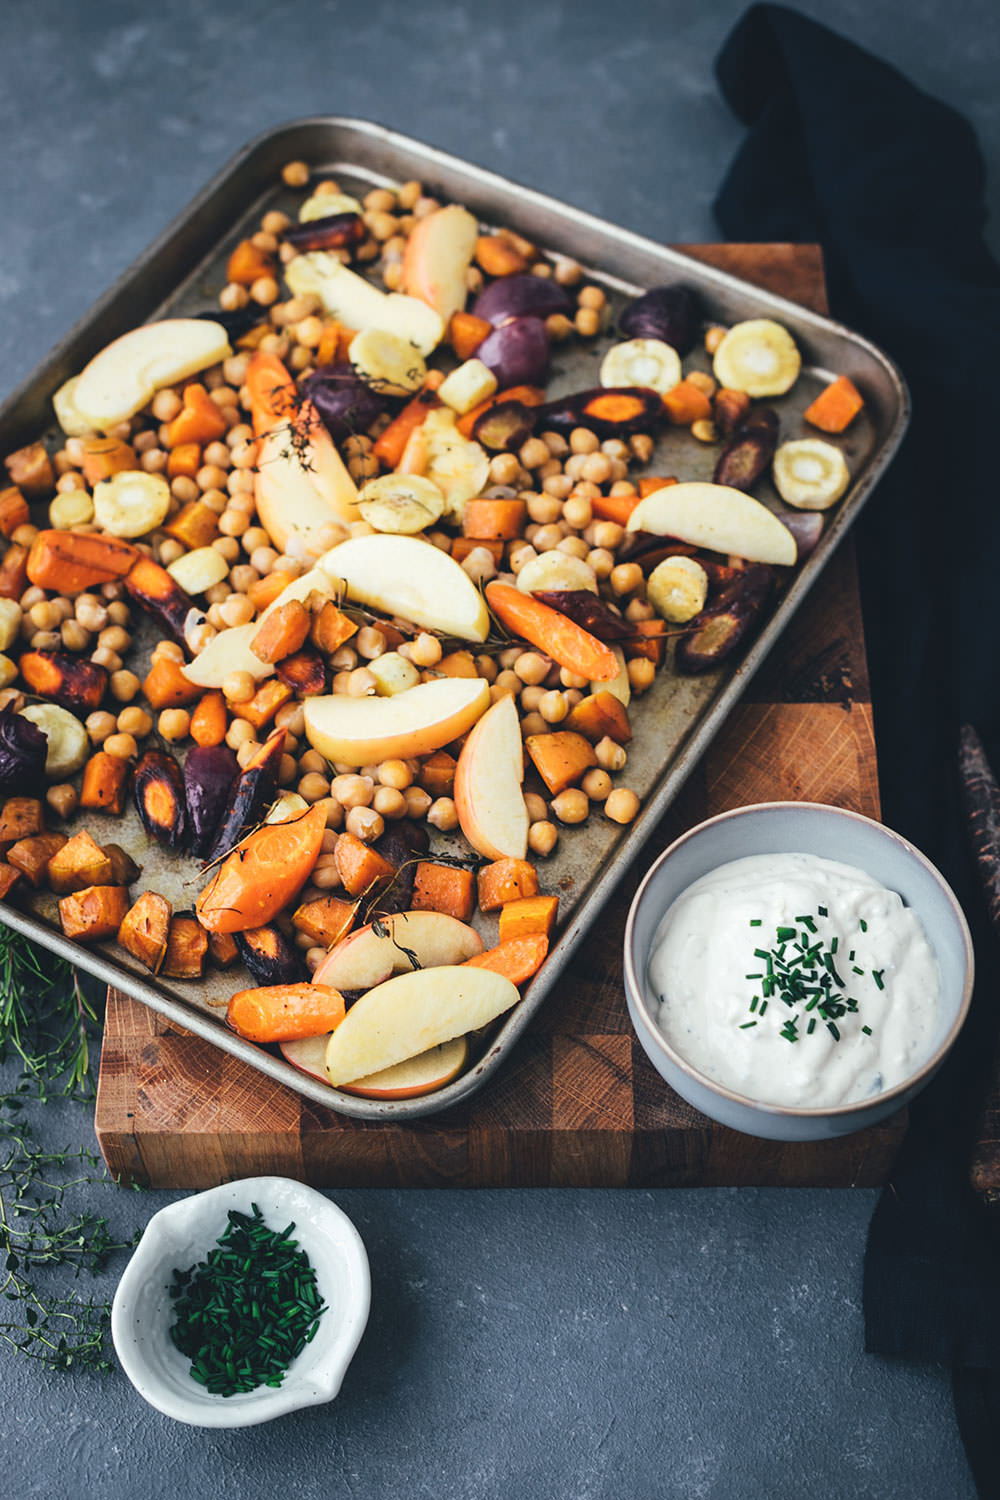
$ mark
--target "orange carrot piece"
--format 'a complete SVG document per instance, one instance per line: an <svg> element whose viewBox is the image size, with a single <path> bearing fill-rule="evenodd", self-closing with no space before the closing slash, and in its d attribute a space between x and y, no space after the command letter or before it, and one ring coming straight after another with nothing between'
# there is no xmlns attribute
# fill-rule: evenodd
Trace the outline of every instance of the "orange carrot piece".
<svg viewBox="0 0 1000 1500"><path fill-rule="evenodd" d="M28 580L27 566L29 559L29 553L25 548L12 543L7 548L0 562L0 598L18 600L25 591Z"/></svg>
<svg viewBox="0 0 1000 1500"><path fill-rule="evenodd" d="M271 678L260 684L250 702L233 705L232 710L234 717L245 719L257 730L261 730L273 720L279 709L292 698L293 694L291 687L276 678Z"/></svg>
<svg viewBox="0 0 1000 1500"><path fill-rule="evenodd" d="M504 976L517 986L523 984L537 972L547 955L549 944L548 938L542 932L528 935L500 942L496 947L465 961L463 966L481 968Z"/></svg>
<svg viewBox="0 0 1000 1500"><path fill-rule="evenodd" d="M22 839L39 835L45 831L43 804L38 798L14 796L4 800L0 809L0 843L5 851L12 844Z"/></svg>
<svg viewBox="0 0 1000 1500"><path fill-rule="evenodd" d="M251 239L243 239L236 246L229 256L227 263L227 281L249 287L260 276L270 276L274 274L275 264L273 255L256 247Z"/></svg>
<svg viewBox="0 0 1000 1500"><path fill-rule="evenodd" d="M434 911L450 915L463 922L468 922L475 909L476 900L475 877L472 871L422 861L416 866L411 904L411 909Z"/></svg>
<svg viewBox="0 0 1000 1500"><path fill-rule="evenodd" d="M559 898L555 896L537 896L520 899L506 904L501 910L499 921L499 940L501 944L514 939L542 933L547 939L551 934L556 920Z"/></svg>
<svg viewBox="0 0 1000 1500"><path fill-rule="evenodd" d="M172 447L168 453L166 472L168 478L185 477L193 479L202 465L202 448L200 443L188 442Z"/></svg>
<svg viewBox="0 0 1000 1500"><path fill-rule="evenodd" d="M844 431L864 407L864 399L848 376L842 375L828 385L805 411L804 417L807 422L823 431L835 434Z"/></svg>
<svg viewBox="0 0 1000 1500"><path fill-rule="evenodd" d="M420 766L417 779L420 786L435 798L452 795L457 762L455 757L446 751L440 749L423 760Z"/></svg>
<svg viewBox="0 0 1000 1500"><path fill-rule="evenodd" d="M690 426L694 421L710 419L712 415L712 402L702 389L688 380L683 380L661 398L669 421L675 425Z"/></svg>
<svg viewBox="0 0 1000 1500"><path fill-rule="evenodd" d="M339 609L332 600L328 600L313 617L310 632L310 638L319 651L326 655L331 655L351 638L358 630L358 625Z"/></svg>
<svg viewBox="0 0 1000 1500"><path fill-rule="evenodd" d="M22 525L26 524L30 521L29 507L20 489L13 485L0 490L0 534L8 538Z"/></svg>
<svg viewBox="0 0 1000 1500"><path fill-rule="evenodd" d="M335 864L342 883L350 895L362 896L390 883L396 875L396 868L373 849L349 833L342 833L338 838L335 850Z"/></svg>
<svg viewBox="0 0 1000 1500"><path fill-rule="evenodd" d="M284 571L274 571L253 582L247 591L248 596L256 611L260 613L269 606L297 575Z"/></svg>
<svg viewBox="0 0 1000 1500"><path fill-rule="evenodd" d="M166 534L180 541L189 549L210 545L218 535L218 517L211 507L199 501L192 501L185 505L163 528Z"/></svg>
<svg viewBox="0 0 1000 1500"><path fill-rule="evenodd" d="M335 320L328 320L323 323L320 340L316 350L313 362L316 367L320 367L337 362L342 325Z"/></svg>
<svg viewBox="0 0 1000 1500"><path fill-rule="evenodd" d="M150 670L143 682L143 693L152 708L158 711L164 708L182 706L193 702L202 696L202 689L190 681L184 674L179 663L165 656L158 656L152 663Z"/></svg>
<svg viewBox="0 0 1000 1500"><path fill-rule="evenodd" d="M476 549L483 548L490 552L498 569L503 559L505 545L503 541L460 536L453 539L451 547L451 555L457 562L461 563Z"/></svg>
<svg viewBox="0 0 1000 1500"><path fill-rule="evenodd" d="M472 357L479 346L492 330L492 326L489 322L470 313L460 311L453 314L449 324L448 337L456 356L463 362Z"/></svg>
<svg viewBox="0 0 1000 1500"><path fill-rule="evenodd" d="M283 660L301 649L308 636L311 623L311 614L300 600L290 600L274 609L261 624L250 641L250 651L262 661L272 664Z"/></svg>
<svg viewBox="0 0 1000 1500"><path fill-rule="evenodd" d="M641 499L662 488L677 484L677 479L673 477L655 476L646 476L640 478L638 482L638 492Z"/></svg>
<svg viewBox="0 0 1000 1500"><path fill-rule="evenodd" d="M625 643L625 655L630 658L641 657L651 661L657 668L662 664L665 651L667 627L664 620L636 621L636 636Z"/></svg>
<svg viewBox="0 0 1000 1500"><path fill-rule="evenodd" d="M314 806L298 818L260 828L244 839L222 863L198 898L196 908L199 920L208 931L227 932L243 931L266 924L294 899L311 872L319 856L326 827L326 812L321 806Z"/></svg>
<svg viewBox="0 0 1000 1500"><path fill-rule="evenodd" d="M241 1036L258 1043L273 1043L323 1035L335 1029L343 1019L346 1011L344 998L340 992L326 985L303 982L239 991L231 997L227 1010L227 1024Z"/></svg>
<svg viewBox="0 0 1000 1500"><path fill-rule="evenodd" d="M211 691L202 696L192 714L189 732L195 743L203 747L217 746L223 743L228 727L228 716L224 698L221 692Z"/></svg>
<svg viewBox="0 0 1000 1500"><path fill-rule="evenodd" d="M109 813L114 816L121 816L124 811L131 779L132 764L128 759L98 750L88 760L84 769L80 800L81 808Z"/></svg>
<svg viewBox="0 0 1000 1500"><path fill-rule="evenodd" d="M221 438L226 431L226 420L219 405L213 400L204 386L196 381L185 386L183 393L183 407L176 417L168 424L167 439L169 447L193 443L206 444Z"/></svg>
<svg viewBox="0 0 1000 1500"><path fill-rule="evenodd" d="M86 829L72 838L50 858L47 867L47 878L50 889L57 894L64 895L94 886L112 885L113 867L111 858L93 839Z"/></svg>
<svg viewBox="0 0 1000 1500"><path fill-rule="evenodd" d="M574 731L561 730L549 734L529 735L525 741L525 748L551 795L556 796L581 778L586 771L597 764L596 754L589 740Z"/></svg>
<svg viewBox="0 0 1000 1500"><path fill-rule="evenodd" d="M138 464L134 449L127 443L119 439L103 437L94 437L82 441L82 470L84 478L91 487L97 483L110 477L115 473L138 469Z"/></svg>
<svg viewBox="0 0 1000 1500"><path fill-rule="evenodd" d="M376 440L373 450L375 456L383 467L390 471L396 471L412 434L424 421L429 413L442 404L434 392L425 388L418 393L397 415Z"/></svg>
<svg viewBox="0 0 1000 1500"><path fill-rule="evenodd" d="M526 507L524 500L514 499L472 499L467 503L462 523L464 537L480 540L511 540L521 535L525 523Z"/></svg>
<svg viewBox="0 0 1000 1500"><path fill-rule="evenodd" d="M304 933L314 944L329 948L346 936L353 924L359 904L330 895L318 897L299 906L291 920L297 932Z"/></svg>
<svg viewBox="0 0 1000 1500"><path fill-rule="evenodd" d="M543 651L567 670L592 681L612 681L619 673L619 663L610 647L602 642L564 615L508 584L493 582L486 587L487 602L504 626Z"/></svg>
<svg viewBox="0 0 1000 1500"><path fill-rule="evenodd" d="M591 505L593 516L601 520L614 522L625 528L632 513L640 501L638 493L630 495L599 495L591 497Z"/></svg>
<svg viewBox="0 0 1000 1500"><path fill-rule="evenodd" d="M161 964L160 973L165 977L188 979L202 978L209 945L209 935L201 924L191 915L182 914L170 917L165 951Z"/></svg>
<svg viewBox="0 0 1000 1500"><path fill-rule="evenodd" d="M129 543L113 537L69 532L49 529L38 533L27 556L27 576L36 586L62 594L76 595L109 582L118 582L126 576L141 555L137 548Z"/></svg>
<svg viewBox="0 0 1000 1500"><path fill-rule="evenodd" d="M605 737L609 737L619 744L627 744L633 737L627 712L620 700L608 691L603 690L583 698L571 711L566 721L569 728L580 733L595 744Z"/></svg>
<svg viewBox="0 0 1000 1500"><path fill-rule="evenodd" d="M479 909L483 912L498 910L510 901L538 895L538 877L534 866L527 861L514 858L503 858L479 869L477 880Z"/></svg>
<svg viewBox="0 0 1000 1500"><path fill-rule="evenodd" d="M496 393L474 407L457 421L458 430L467 437L471 437L476 423L480 416L493 407L506 402L517 401L526 406L538 406L545 403L545 391L539 387L520 385Z"/></svg>
<svg viewBox="0 0 1000 1500"><path fill-rule="evenodd" d="M257 437L289 421L297 406L297 389L293 378L281 360L275 355L257 349L249 365L245 377L254 431Z"/></svg>

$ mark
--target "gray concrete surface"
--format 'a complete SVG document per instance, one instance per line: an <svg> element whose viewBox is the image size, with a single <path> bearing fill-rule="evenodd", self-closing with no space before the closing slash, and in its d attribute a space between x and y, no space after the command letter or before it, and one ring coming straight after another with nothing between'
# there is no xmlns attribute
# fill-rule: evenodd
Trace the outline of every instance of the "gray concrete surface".
<svg viewBox="0 0 1000 1500"><path fill-rule="evenodd" d="M338 1402L247 1433L209 1434L175 1425L146 1407L122 1376L48 1375L0 1350L0 1493L21 1496L153 1500L180 1492L228 1497L543 1497L690 1500L969 1500L973 1492L956 1432L946 1372L871 1359L863 1354L859 1271L874 1193L769 1191L658 1193L337 1193L360 1227L373 1262L375 1311ZM0 392L8 392L194 192L249 137L270 125L315 110L373 117L651 235L674 241L713 238L710 198L740 135L715 93L710 61L742 5L736 0L478 4L424 0L420 4L165 0L157 7L113 1L3 0L0 20ZM883 53L921 84L965 109L980 133L991 168L991 204L998 205L997 11L991 0L943 8L936 0L812 0L800 6ZM134 1195L93 1187L86 1194L126 1234L172 1195ZM50 1109L40 1125L53 1144L92 1138L86 1109ZM116 1267L96 1285L112 1290Z"/></svg>

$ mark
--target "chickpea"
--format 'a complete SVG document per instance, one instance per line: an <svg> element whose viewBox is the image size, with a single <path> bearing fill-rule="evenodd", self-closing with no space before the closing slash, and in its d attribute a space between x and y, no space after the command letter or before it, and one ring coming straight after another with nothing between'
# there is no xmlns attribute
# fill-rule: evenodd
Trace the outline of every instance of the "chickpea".
<svg viewBox="0 0 1000 1500"><path fill-rule="evenodd" d="M589 814L589 800L585 792L578 788L568 788L552 799L551 810L561 822L568 824L578 824L584 822Z"/></svg>
<svg viewBox="0 0 1000 1500"><path fill-rule="evenodd" d="M121 670L124 664L120 655L104 647L99 647L91 653L90 659L94 664L102 666L111 674ZM59 636L54 639L58 642Z"/></svg>
<svg viewBox="0 0 1000 1500"><path fill-rule="evenodd" d="M374 784L371 778L353 773L335 775L330 787L331 792L341 806L347 809L370 806L374 795Z"/></svg>
<svg viewBox="0 0 1000 1500"><path fill-rule="evenodd" d="M230 673L223 679L222 690L225 698L231 703L239 704L248 702L253 698L256 691L256 681L249 671L239 670Z"/></svg>
<svg viewBox="0 0 1000 1500"><path fill-rule="evenodd" d="M592 285L582 287L578 295L578 306L599 311L606 305L606 295L602 289Z"/></svg>
<svg viewBox="0 0 1000 1500"><path fill-rule="evenodd" d="M356 698L375 695L377 688L377 681L373 674L366 668L357 668L349 674L348 691L349 696Z"/></svg>
<svg viewBox="0 0 1000 1500"><path fill-rule="evenodd" d="M66 650L74 652L84 651L89 648L91 638L90 633L76 619L70 619L62 622L60 629L61 642Z"/></svg>
<svg viewBox="0 0 1000 1500"><path fill-rule="evenodd" d="M51 785L46 791L46 802L56 816L61 819L66 820L71 819L77 808L79 799L76 788L70 783Z"/></svg>
<svg viewBox="0 0 1000 1500"><path fill-rule="evenodd" d="M92 633L98 633L106 627L108 620L108 614L107 607L100 598L92 594L80 594L77 599L75 609L76 619L83 627Z"/></svg>
<svg viewBox="0 0 1000 1500"><path fill-rule="evenodd" d="M554 474L545 477L542 486L543 491L554 498L561 500L566 499L573 487L573 480L566 474Z"/></svg>
<svg viewBox="0 0 1000 1500"><path fill-rule="evenodd" d="M48 600L44 600L32 606L28 611L27 616L36 630L49 631L58 623L57 614Z"/></svg>
<svg viewBox="0 0 1000 1500"><path fill-rule="evenodd" d="M387 642L385 634L379 629L367 625L361 627L355 637L355 644L358 655L367 660L373 660L385 653Z"/></svg>
<svg viewBox="0 0 1000 1500"><path fill-rule="evenodd" d="M278 558L278 554L271 546L257 546L250 554L250 563L262 577L271 572Z"/></svg>
<svg viewBox="0 0 1000 1500"><path fill-rule="evenodd" d="M275 716L275 727L285 728L287 734L300 738L304 732L304 710L301 704L290 702L283 704Z"/></svg>
<svg viewBox="0 0 1000 1500"><path fill-rule="evenodd" d="M218 519L218 527L223 536L238 538L243 536L249 526L249 518L245 512L229 504Z"/></svg>
<svg viewBox="0 0 1000 1500"><path fill-rule="evenodd" d="M539 438L531 437L523 444L518 455L520 463L524 468L529 470L536 469L547 462L551 456L547 445Z"/></svg>
<svg viewBox="0 0 1000 1500"><path fill-rule="evenodd" d="M604 802L614 787L611 778L605 770L598 768L593 768L586 772L581 781L581 787L591 801Z"/></svg>
<svg viewBox="0 0 1000 1500"><path fill-rule="evenodd" d="M640 806L640 800L636 793L630 789L623 787L614 789L607 798L604 804L605 815L613 821L620 824L627 824L632 822L638 813Z"/></svg>
<svg viewBox="0 0 1000 1500"><path fill-rule="evenodd" d="M128 650L132 643L132 637L123 627L115 625L109 625L98 635L98 646L120 653Z"/></svg>
<svg viewBox="0 0 1000 1500"><path fill-rule="evenodd" d="M177 391L169 387L160 390L154 396L150 406L152 414L158 423L170 423L182 410L183 402Z"/></svg>
<svg viewBox="0 0 1000 1500"><path fill-rule="evenodd" d="M458 826L458 817L456 807L452 798L442 797L435 800L428 809L426 815L426 820L440 831L445 832L454 831Z"/></svg>
<svg viewBox="0 0 1000 1500"><path fill-rule="evenodd" d="M330 658L331 663L338 673L348 674L358 665L358 656L356 651L350 646L345 645L338 648Z"/></svg>
<svg viewBox="0 0 1000 1500"><path fill-rule="evenodd" d="M629 441L630 450L638 461L643 464L648 463L653 454L654 444L652 437L645 433L638 433L630 436Z"/></svg>
<svg viewBox="0 0 1000 1500"><path fill-rule="evenodd" d="M254 738L254 730L247 720L236 718L228 726L225 737L225 743L234 751L238 753L241 746Z"/></svg>
<svg viewBox="0 0 1000 1500"><path fill-rule="evenodd" d="M404 799L406 803L407 817L418 821L424 819L432 803L432 798L424 789L416 786L412 786L404 789Z"/></svg>
<svg viewBox="0 0 1000 1500"><path fill-rule="evenodd" d="M610 772L616 772L622 770L626 764L627 754L626 749L608 736L604 736L595 746L595 754L599 767Z"/></svg>
<svg viewBox="0 0 1000 1500"><path fill-rule="evenodd" d="M328 830L336 830L342 827L344 815L344 810L333 796L320 800L314 805L322 808L326 816L326 825Z"/></svg>
<svg viewBox="0 0 1000 1500"><path fill-rule="evenodd" d="M222 289L219 295L219 305L223 311L236 311L246 306L249 300L249 295L246 288L238 283L227 283Z"/></svg>
<svg viewBox="0 0 1000 1500"><path fill-rule="evenodd" d="M251 588L253 584L259 581L260 575L256 569L247 564L240 564L230 569L229 581L235 592L245 593Z"/></svg>
<svg viewBox="0 0 1000 1500"><path fill-rule="evenodd" d="M490 655L483 653L475 657L476 672L479 676L492 685L496 681L499 669L495 660Z"/></svg>
<svg viewBox="0 0 1000 1500"><path fill-rule="evenodd" d="M402 792L412 785L414 780L414 773L405 761L398 759L391 759L381 763L377 769L377 778L382 787Z"/></svg>
<svg viewBox="0 0 1000 1500"><path fill-rule="evenodd" d="M523 737L552 733L552 726L546 722L536 710L525 713L521 719L521 731Z"/></svg>
<svg viewBox="0 0 1000 1500"><path fill-rule="evenodd" d="M410 646L409 659L417 666L423 668L433 667L442 659L442 647L438 638L426 632L420 632Z"/></svg>
<svg viewBox="0 0 1000 1500"><path fill-rule="evenodd" d="M525 542L511 548L508 561L511 571L515 576L525 567L527 563L535 558L538 554L533 546Z"/></svg>
<svg viewBox="0 0 1000 1500"><path fill-rule="evenodd" d="M381 814L372 807L355 807L349 810L345 819L345 829L349 833L365 842L370 842L380 837L384 830L384 820Z"/></svg>
<svg viewBox="0 0 1000 1500"><path fill-rule="evenodd" d="M541 684L528 684L521 690L520 699L520 705L523 713L535 713L542 698L545 694L545 687Z"/></svg>
<svg viewBox="0 0 1000 1500"><path fill-rule="evenodd" d="M543 857L551 854L558 840L558 830L555 824L546 819L534 822L530 825L528 833L528 847L535 854Z"/></svg>
<svg viewBox="0 0 1000 1500"><path fill-rule="evenodd" d="M529 792L524 794L524 800L530 822L533 823L546 820L548 814L548 809L544 798L537 793Z"/></svg>
<svg viewBox="0 0 1000 1500"><path fill-rule="evenodd" d="M154 662L160 659L170 660L180 665L185 662L185 655L181 647L175 642L163 640L157 643L152 652L152 658Z"/></svg>
<svg viewBox="0 0 1000 1500"><path fill-rule="evenodd" d="M110 735L104 740L103 748L106 753L122 759L132 759L138 754L138 746L135 738L131 733L123 732L118 732Z"/></svg>
<svg viewBox="0 0 1000 1500"><path fill-rule="evenodd" d="M656 667L653 662L643 657L631 658L627 664L627 671L630 685L634 693L640 694L648 690L652 685L655 678Z"/></svg>
<svg viewBox="0 0 1000 1500"><path fill-rule="evenodd" d="M569 448L571 453L575 455L593 454L600 449L600 442L595 433L585 427L577 427L572 430L569 437Z"/></svg>
<svg viewBox="0 0 1000 1500"><path fill-rule="evenodd" d="M405 797L403 791L386 786L378 786L375 791L372 805L376 813L387 819L393 820L405 817L407 809Z"/></svg>
<svg viewBox="0 0 1000 1500"><path fill-rule="evenodd" d="M619 596L634 592L644 586L644 576L641 566L637 563L624 563L617 565L613 568L609 578L610 585L614 593Z"/></svg>
<svg viewBox="0 0 1000 1500"><path fill-rule="evenodd" d="M331 785L327 777L315 771L310 771L305 774L298 783L297 788L298 793L307 801L311 803L324 799L330 795Z"/></svg>
<svg viewBox="0 0 1000 1500"><path fill-rule="evenodd" d="M225 627L230 627L246 625L253 620L255 613L253 605L245 594L231 593L219 604L219 611L222 622Z"/></svg>
<svg viewBox="0 0 1000 1500"><path fill-rule="evenodd" d="M206 463L197 471L194 481L200 490L204 492L220 489L225 485L227 478L227 470L216 464Z"/></svg>
<svg viewBox="0 0 1000 1500"><path fill-rule="evenodd" d="M484 546L478 546L471 549L461 563L462 568L474 583L487 581L495 577L497 570L495 558L490 550Z"/></svg>
<svg viewBox="0 0 1000 1500"><path fill-rule="evenodd" d="M611 461L606 454L598 452L589 456L581 467L581 476L584 480L598 484L604 484L610 479L612 474Z"/></svg>
<svg viewBox="0 0 1000 1500"><path fill-rule="evenodd" d="M135 698L139 691L141 686L139 678L133 671L122 669L110 675L110 687L112 695L118 702L129 703Z"/></svg>
<svg viewBox="0 0 1000 1500"><path fill-rule="evenodd" d="M157 722L158 733L169 742L178 741L186 738L190 730L191 714L185 710L180 708L170 708L162 711Z"/></svg>
<svg viewBox="0 0 1000 1500"><path fill-rule="evenodd" d="M563 693L557 690L553 690L545 693L539 701L537 711L547 724L555 724L561 722L567 717L568 707Z"/></svg>
<svg viewBox="0 0 1000 1500"><path fill-rule="evenodd" d="M593 516L591 499L573 492L564 503L562 515L565 521L576 530L581 531L591 523Z"/></svg>
<svg viewBox="0 0 1000 1500"><path fill-rule="evenodd" d="M299 764L302 773L313 772L328 774L328 764L325 758L317 751L309 749L300 757Z"/></svg>
<svg viewBox="0 0 1000 1500"><path fill-rule="evenodd" d="M563 687L567 689L574 689L585 688L589 686L589 680L564 668L560 668L559 673L559 679ZM562 695L568 700L568 694Z"/></svg>
<svg viewBox="0 0 1000 1500"><path fill-rule="evenodd" d="M527 499L526 508L531 521L541 525L549 525L559 520L563 513L563 506L561 501L554 496L546 493L531 493Z"/></svg>
<svg viewBox="0 0 1000 1500"><path fill-rule="evenodd" d="M250 298L261 306L266 307L272 306L278 300L280 293L280 288L276 279L268 274L258 277L250 284L249 291Z"/></svg>
<svg viewBox="0 0 1000 1500"><path fill-rule="evenodd" d="M556 550L563 538L563 534L558 524L540 526L533 539L533 545L538 553Z"/></svg>
<svg viewBox="0 0 1000 1500"><path fill-rule="evenodd" d="M520 653L514 664L513 670L520 682L527 685L536 685L543 682L551 666L550 659L534 651Z"/></svg>

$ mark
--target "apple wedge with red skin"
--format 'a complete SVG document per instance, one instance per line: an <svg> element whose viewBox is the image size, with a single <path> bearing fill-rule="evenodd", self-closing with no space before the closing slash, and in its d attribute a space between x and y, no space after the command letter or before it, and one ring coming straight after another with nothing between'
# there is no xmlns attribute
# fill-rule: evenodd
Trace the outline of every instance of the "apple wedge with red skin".
<svg viewBox="0 0 1000 1500"><path fill-rule="evenodd" d="M382 1071L340 1086L342 1092L358 1097L390 1101L419 1097L437 1091L458 1076L465 1066L468 1058L468 1040L463 1036L437 1046ZM321 1036L280 1043L280 1049L286 1060L308 1075L326 1084L328 1079L325 1067L325 1058L330 1032Z"/></svg>
<svg viewBox="0 0 1000 1500"><path fill-rule="evenodd" d="M479 231L475 217L460 205L447 205L418 220L407 241L402 268L402 291L421 299L437 312L446 326L453 314L464 309L467 295L466 274L471 264Z"/></svg>
<svg viewBox="0 0 1000 1500"><path fill-rule="evenodd" d="M523 744L517 708L513 696L503 696L475 724L463 746L455 770L454 799L463 835L478 853L491 860L507 857L524 859L527 849L529 817L521 788L524 774Z"/></svg>
<svg viewBox="0 0 1000 1500"><path fill-rule="evenodd" d="M392 758L406 759L426 755L465 734L491 705L489 684L483 679L441 677L391 695L353 698L343 693L304 699L305 733L310 745L329 760L355 766L373 765Z"/></svg>
<svg viewBox="0 0 1000 1500"><path fill-rule="evenodd" d="M406 950L413 954L419 967L425 969L446 965L459 965L483 952L483 940L472 927L447 914L429 911L410 911L384 917L351 933L332 948L313 975L313 982L348 991L370 990L396 974L410 972L415 967Z"/></svg>

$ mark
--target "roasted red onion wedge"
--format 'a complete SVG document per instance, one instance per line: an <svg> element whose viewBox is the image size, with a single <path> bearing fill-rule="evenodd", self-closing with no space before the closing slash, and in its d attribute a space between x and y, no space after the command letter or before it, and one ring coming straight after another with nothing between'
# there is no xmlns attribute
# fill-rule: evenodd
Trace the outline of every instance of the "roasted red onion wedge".
<svg viewBox="0 0 1000 1500"><path fill-rule="evenodd" d="M569 296L561 285L553 280L527 273L503 277L495 281L479 295L471 310L473 314L497 327L509 320L528 316L543 319L553 314L572 315L573 307ZM482 356L477 349L477 358Z"/></svg>
<svg viewBox="0 0 1000 1500"><path fill-rule="evenodd" d="M700 311L695 296L684 286L665 286L652 289L632 302L625 310L619 321L619 328L628 338L643 338L660 340L670 345L683 357L692 348L698 335L700 320Z"/></svg>
<svg viewBox="0 0 1000 1500"><path fill-rule="evenodd" d="M521 316L504 323L493 330L476 349L475 358L493 372L501 391L519 385L544 386L548 375L550 360L550 341L544 321L536 316Z"/></svg>

